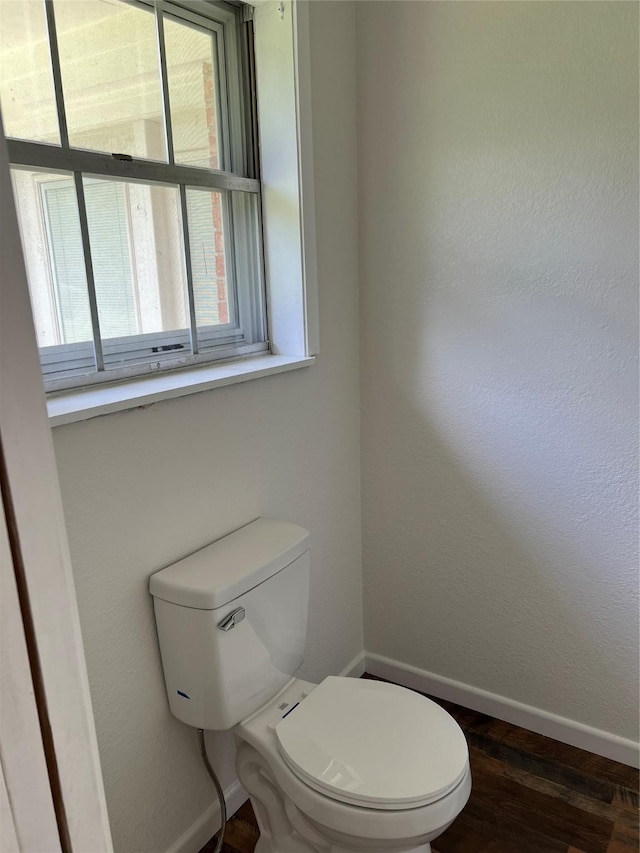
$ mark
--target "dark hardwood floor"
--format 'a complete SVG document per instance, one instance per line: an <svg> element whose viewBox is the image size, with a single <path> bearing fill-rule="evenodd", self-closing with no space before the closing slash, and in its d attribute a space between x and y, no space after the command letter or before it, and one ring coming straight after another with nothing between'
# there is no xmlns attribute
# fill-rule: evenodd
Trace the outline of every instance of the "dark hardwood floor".
<svg viewBox="0 0 640 853"><path fill-rule="evenodd" d="M470 800L454 824L435 842L438 853L637 853L640 848L638 824L638 771L634 769L453 704L434 699L455 717L465 732L470 748L473 785ZM228 824L224 853L253 853L258 833L250 803L245 803ZM214 844L210 841L200 853L211 853Z"/></svg>

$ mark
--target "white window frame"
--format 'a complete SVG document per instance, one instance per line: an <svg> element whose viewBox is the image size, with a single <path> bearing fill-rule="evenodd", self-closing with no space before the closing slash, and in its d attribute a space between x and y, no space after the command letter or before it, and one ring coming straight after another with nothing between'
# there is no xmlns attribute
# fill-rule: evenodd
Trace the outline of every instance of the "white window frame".
<svg viewBox="0 0 640 853"><path fill-rule="evenodd" d="M53 79L61 142L59 146L17 139L7 139L10 159L14 167L60 172L74 179L86 272L93 341L45 347L40 350L46 390L52 392L125 379L171 368L179 368L267 351L269 347L266 326L262 248L260 237L260 179L252 176L254 168L246 137L255 131L241 118L250 110L243 95L243 73L248 71L240 66L239 14L227 4L188 0L125 0L133 6L147 7L155 16L160 57L161 87L168 163L73 148L69 144L53 3L45 0ZM179 192L189 320L189 329L102 340L93 275L83 176L178 187ZM222 170L211 170L179 164L174 161L169 90L163 35L165 17L211 31L216 47ZM229 323L212 326L199 326L196 314L187 213L187 192L200 190L220 191L227 222L226 256L227 284L235 312ZM246 195L257 199L257 218L253 228L242 196Z"/></svg>
<svg viewBox="0 0 640 853"><path fill-rule="evenodd" d="M310 3L306 0L254 0L254 22L256 54L257 102L260 139L263 229L266 279L269 352L166 373L104 386L50 394L47 401L50 423L54 427L112 413L310 366L320 352L318 287L312 133L312 88L310 54ZM287 201L287 217L281 217L281 198ZM270 111L270 105L280 104L281 114ZM283 146L288 152L294 156L283 156Z"/></svg>

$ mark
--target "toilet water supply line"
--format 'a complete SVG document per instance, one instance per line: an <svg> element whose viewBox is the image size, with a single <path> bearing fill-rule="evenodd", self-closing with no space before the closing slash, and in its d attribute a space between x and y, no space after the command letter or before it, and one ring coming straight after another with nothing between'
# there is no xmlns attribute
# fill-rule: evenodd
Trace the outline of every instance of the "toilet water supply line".
<svg viewBox="0 0 640 853"><path fill-rule="evenodd" d="M221 815L221 826L213 853L220 853L223 843L227 820L226 806L224 794L223 790L209 760L207 752L203 729L197 729L200 751L203 761L215 787L219 802Z"/></svg>

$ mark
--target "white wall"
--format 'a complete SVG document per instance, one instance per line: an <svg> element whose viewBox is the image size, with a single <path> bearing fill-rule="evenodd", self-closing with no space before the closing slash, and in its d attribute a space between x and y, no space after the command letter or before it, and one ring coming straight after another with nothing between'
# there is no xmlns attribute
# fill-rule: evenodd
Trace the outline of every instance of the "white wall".
<svg viewBox="0 0 640 853"><path fill-rule="evenodd" d="M362 360L363 560L365 579L365 645L368 650L634 740L637 736L638 580L636 519L636 400L638 229L638 5L624 2L358 2L357 7Z"/></svg>
<svg viewBox="0 0 640 853"><path fill-rule="evenodd" d="M54 434L112 831L117 853L157 853L167 849L212 802L214 795L198 756L195 731L172 719L167 708L148 587L150 573L262 514L288 519L311 529L313 553L309 642L302 677L317 679L338 671L362 649L360 543L357 262L354 13L351 3L318 3L311 9L312 75L318 264L320 292L321 356L313 367L57 429ZM215 736L211 741L225 786L233 777L232 745L229 736Z"/></svg>

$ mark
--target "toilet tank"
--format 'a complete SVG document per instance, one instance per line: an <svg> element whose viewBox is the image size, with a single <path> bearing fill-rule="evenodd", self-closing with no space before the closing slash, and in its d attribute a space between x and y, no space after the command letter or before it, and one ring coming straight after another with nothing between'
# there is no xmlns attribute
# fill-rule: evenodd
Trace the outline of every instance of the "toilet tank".
<svg viewBox="0 0 640 853"><path fill-rule="evenodd" d="M171 711L181 721L201 729L225 730L251 715L280 690L303 662L307 623L310 564L308 531L292 523L260 518L244 527L151 576L150 589L153 599L165 682Z"/></svg>

